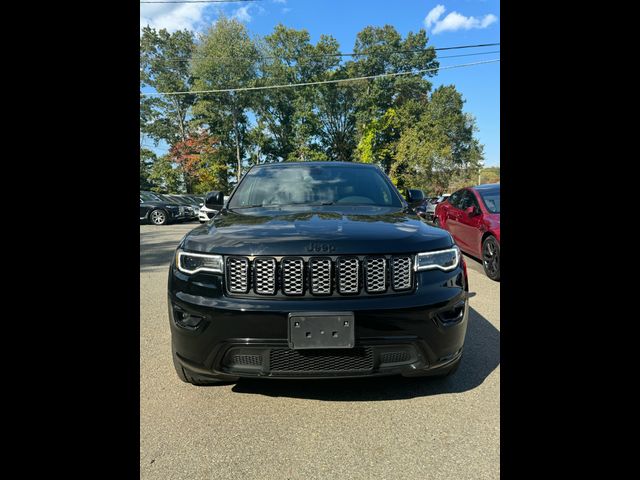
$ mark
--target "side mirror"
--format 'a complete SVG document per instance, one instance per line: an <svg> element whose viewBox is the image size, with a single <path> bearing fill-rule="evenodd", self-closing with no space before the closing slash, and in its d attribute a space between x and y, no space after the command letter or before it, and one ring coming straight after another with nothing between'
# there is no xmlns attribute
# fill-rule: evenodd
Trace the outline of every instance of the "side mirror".
<svg viewBox="0 0 640 480"><path fill-rule="evenodd" d="M408 189L407 192L407 200L410 205L414 205L418 202L422 201L425 197L425 195L423 191L419 189Z"/></svg>
<svg viewBox="0 0 640 480"><path fill-rule="evenodd" d="M465 213L470 217L476 216L476 215L480 213L477 210L475 206L470 206L465 209Z"/></svg>
<svg viewBox="0 0 640 480"><path fill-rule="evenodd" d="M224 196L222 192L218 191L211 191L206 195L204 204L205 203L206 207L215 210L219 210L222 208L224 201Z"/></svg>

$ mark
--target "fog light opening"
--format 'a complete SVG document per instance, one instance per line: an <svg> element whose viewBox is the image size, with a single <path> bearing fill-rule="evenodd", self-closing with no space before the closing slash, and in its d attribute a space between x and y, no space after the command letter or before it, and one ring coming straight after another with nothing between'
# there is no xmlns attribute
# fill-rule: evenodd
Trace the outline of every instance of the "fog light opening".
<svg viewBox="0 0 640 480"><path fill-rule="evenodd" d="M202 316L192 315L186 312L179 310L175 310L175 316L176 322L180 325L184 327L191 328L197 328L204 319Z"/></svg>

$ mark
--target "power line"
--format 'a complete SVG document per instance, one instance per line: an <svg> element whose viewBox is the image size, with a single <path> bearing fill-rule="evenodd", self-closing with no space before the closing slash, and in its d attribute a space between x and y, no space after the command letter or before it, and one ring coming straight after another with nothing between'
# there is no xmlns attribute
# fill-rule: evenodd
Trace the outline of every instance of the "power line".
<svg viewBox="0 0 640 480"><path fill-rule="evenodd" d="M449 55L441 56L436 57L434 60L437 60L449 58L455 58L472 56L485 55L497 53L501 53L500 52L499 50L494 50L490 51L478 52L466 54ZM190 61L188 60L175 60L178 61Z"/></svg>
<svg viewBox="0 0 640 480"><path fill-rule="evenodd" d="M428 72L458 68L498 62L500 59L491 60L434 68L405 72L389 73L366 76L341 79L328 80L290 84L285 84L265 86L231 88L210 90L171 92L141 92L140 95L177 95L218 93L261 90L287 88L303 86L338 83L395 76L423 74Z"/></svg>
<svg viewBox="0 0 640 480"><path fill-rule="evenodd" d="M322 53L310 55L294 57L284 57L286 59L316 58L329 57L342 57L349 56L353 57L362 56L370 56L392 54L398 53L399 54L426 52L431 50L436 51L441 51L496 46L500 45L500 42L492 43L468 45L464 45L445 47L430 48L403 50L394 50L382 52L359 53L353 52ZM188 62L195 58L209 58L209 56L203 55L194 55L189 58L167 58L166 61L179 62ZM260 60L274 60L283 59L283 57L270 56L260 56ZM236 59L241 57L227 57ZM442 59L447 57L438 57Z"/></svg>

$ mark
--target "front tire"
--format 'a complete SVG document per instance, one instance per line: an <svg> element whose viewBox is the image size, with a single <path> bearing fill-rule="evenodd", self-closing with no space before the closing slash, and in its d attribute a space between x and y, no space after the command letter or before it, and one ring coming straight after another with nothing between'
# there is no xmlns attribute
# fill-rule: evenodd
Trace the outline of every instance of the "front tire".
<svg viewBox="0 0 640 480"><path fill-rule="evenodd" d="M151 211L149 215L149 218L152 224L157 225L164 225L168 223L168 218L167 214L164 210L158 209L154 209L156 210Z"/></svg>
<svg viewBox="0 0 640 480"><path fill-rule="evenodd" d="M499 244L494 236L488 236L484 241L482 247L482 256L483 266L486 276L495 281L500 281L500 248Z"/></svg>

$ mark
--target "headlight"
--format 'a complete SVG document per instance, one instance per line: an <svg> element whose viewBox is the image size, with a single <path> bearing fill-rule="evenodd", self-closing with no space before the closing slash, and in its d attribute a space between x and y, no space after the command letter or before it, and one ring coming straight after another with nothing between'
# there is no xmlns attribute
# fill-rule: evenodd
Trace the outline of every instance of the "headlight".
<svg viewBox="0 0 640 480"><path fill-rule="evenodd" d="M450 249L430 252L418 253L416 257L415 267L416 271L439 269L445 271L449 271L454 269L458 266L460 258L460 252L459 247L455 246Z"/></svg>
<svg viewBox="0 0 640 480"><path fill-rule="evenodd" d="M219 273L223 273L223 259L221 255L215 255L194 253L190 253L178 250L176 254L176 265L180 271L188 274L192 274L203 271L206 272Z"/></svg>

